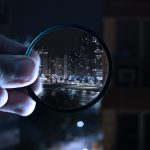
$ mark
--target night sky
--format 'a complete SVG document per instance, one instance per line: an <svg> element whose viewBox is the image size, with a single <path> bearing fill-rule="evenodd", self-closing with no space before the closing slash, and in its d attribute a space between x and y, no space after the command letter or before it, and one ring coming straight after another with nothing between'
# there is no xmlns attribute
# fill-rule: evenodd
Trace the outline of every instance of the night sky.
<svg viewBox="0 0 150 150"><path fill-rule="evenodd" d="M86 33L88 32L81 30L73 28L64 27L56 30L52 30L39 40L35 45L35 49L43 48L44 50L49 52L49 54L53 55L66 54L71 53L73 51L77 50L79 48L80 44L81 37Z"/></svg>
<svg viewBox="0 0 150 150"><path fill-rule="evenodd" d="M34 36L48 27L60 24L76 24L84 26L98 33L100 33L102 25L102 19L104 6L103 4L103 0L50 0L43 0L45 1L39 0L34 0L30 1L28 0L24 1L16 0L12 0L14 1L10 1L9 6L11 8L8 15L11 19L11 23L10 27L9 32L12 35L18 35L22 36L25 35L30 34Z"/></svg>

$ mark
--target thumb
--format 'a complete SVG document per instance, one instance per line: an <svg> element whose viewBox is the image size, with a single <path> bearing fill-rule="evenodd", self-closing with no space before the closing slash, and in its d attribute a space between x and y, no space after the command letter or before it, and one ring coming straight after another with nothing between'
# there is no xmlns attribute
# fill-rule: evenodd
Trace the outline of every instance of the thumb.
<svg viewBox="0 0 150 150"><path fill-rule="evenodd" d="M0 55L0 86L4 88L14 88L23 87L32 84L36 79L38 75L38 67L40 67L36 63L34 59L30 57L21 55Z"/></svg>
<svg viewBox="0 0 150 150"><path fill-rule="evenodd" d="M0 107L1 107L6 104L6 103L8 99L8 94L6 90L7 89L4 89L0 87Z"/></svg>

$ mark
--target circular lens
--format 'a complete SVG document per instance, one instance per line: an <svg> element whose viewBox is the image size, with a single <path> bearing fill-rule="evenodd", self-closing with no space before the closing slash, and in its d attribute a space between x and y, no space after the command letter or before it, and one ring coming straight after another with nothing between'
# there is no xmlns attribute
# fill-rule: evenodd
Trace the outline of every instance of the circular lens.
<svg viewBox="0 0 150 150"><path fill-rule="evenodd" d="M110 76L110 57L107 49L104 43L94 34L90 31L86 29L80 27L72 26L60 26L58 27L50 28L43 32L33 40L26 53L29 56L32 50L37 51L40 56L41 60L41 64L39 74L39 76L43 83L43 91L40 95L36 96L32 90L32 93L30 88L31 97L52 109L63 111L68 111L79 110L90 106L99 100L103 95L109 80Z"/></svg>

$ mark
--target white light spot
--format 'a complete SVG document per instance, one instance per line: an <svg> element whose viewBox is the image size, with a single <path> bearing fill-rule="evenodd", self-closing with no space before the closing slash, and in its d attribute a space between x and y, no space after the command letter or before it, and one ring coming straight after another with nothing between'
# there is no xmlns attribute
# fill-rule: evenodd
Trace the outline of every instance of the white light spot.
<svg viewBox="0 0 150 150"><path fill-rule="evenodd" d="M82 121L78 121L77 124L78 127L83 127L84 126L84 122Z"/></svg>

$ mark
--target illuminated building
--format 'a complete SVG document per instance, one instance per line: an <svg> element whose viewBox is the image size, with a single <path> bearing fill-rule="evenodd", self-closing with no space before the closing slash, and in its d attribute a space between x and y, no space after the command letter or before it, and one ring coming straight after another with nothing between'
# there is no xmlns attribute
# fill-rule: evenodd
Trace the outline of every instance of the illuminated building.
<svg viewBox="0 0 150 150"><path fill-rule="evenodd" d="M64 56L64 79L66 79L68 75L68 66L67 57L69 56L65 55Z"/></svg>
<svg viewBox="0 0 150 150"><path fill-rule="evenodd" d="M66 79L68 74L68 68L67 59L67 55L63 55L65 56L61 58L57 57L56 57L54 61L55 75L57 75L59 78Z"/></svg>
<svg viewBox="0 0 150 150"><path fill-rule="evenodd" d="M47 76L52 82L52 80L59 81L67 81L69 80L76 81L84 83L91 83L89 82L95 83L102 82L100 81L104 80L105 72L106 59L104 55L103 49L99 42L97 38L90 35L84 34L79 41L79 47L75 50L69 55L64 54L64 55L58 57L54 56L53 57L49 55L47 51L44 50L46 49L38 49L38 52L40 56L41 60L40 75L42 75Z"/></svg>
<svg viewBox="0 0 150 150"><path fill-rule="evenodd" d="M40 75L42 75L42 74L46 76L48 74L49 74L50 71L49 66L49 58L47 50L46 52L45 49L38 49L37 51L40 56L41 62L40 71Z"/></svg>
<svg viewBox="0 0 150 150"><path fill-rule="evenodd" d="M62 76L64 71L63 68L64 63L63 65L64 62L64 59L62 58L57 58L59 57L55 58L55 74L59 76Z"/></svg>
<svg viewBox="0 0 150 150"><path fill-rule="evenodd" d="M74 75L74 76L79 78L82 79L86 82L89 82L84 80L89 80L91 80L89 79L96 80L103 80L104 72L105 68L106 58L104 55L103 49L100 44L97 38L86 34L81 37L80 42L79 48L70 55L68 61L68 75Z"/></svg>

